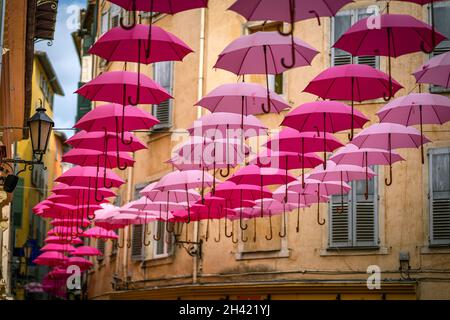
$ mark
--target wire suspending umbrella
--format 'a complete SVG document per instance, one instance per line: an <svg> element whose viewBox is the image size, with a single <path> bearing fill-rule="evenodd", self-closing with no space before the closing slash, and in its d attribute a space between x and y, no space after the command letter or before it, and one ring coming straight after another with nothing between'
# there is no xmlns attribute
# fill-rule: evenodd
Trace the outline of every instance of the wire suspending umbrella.
<svg viewBox="0 0 450 320"><path fill-rule="evenodd" d="M281 64L281 58L285 57L290 54L292 46L289 40L276 32L257 32L250 35L240 37L227 46L221 53L214 67L232 72L237 75L254 74L261 74L266 76L266 95L267 101L260 106L263 113L270 113L272 109L271 98L269 88L269 74L280 74L288 69ZM295 63L292 67L299 67L311 65L312 60L319 52L300 39L294 39Z"/></svg>
<svg viewBox="0 0 450 320"><path fill-rule="evenodd" d="M325 132L334 133L352 128L349 137L353 137L353 128L362 128L369 120L364 114L342 103L334 101L317 101L315 102L307 103L300 106L289 113L284 119L281 125L293 128L301 132L306 131L317 131L320 137L320 131L323 132L324 148L324 167L326 170L326 141Z"/></svg>
<svg viewBox="0 0 450 320"><path fill-rule="evenodd" d="M395 99L386 105L380 110L377 113L381 123L397 123L405 126L420 125L420 129L421 137L423 137L423 124L443 124L450 121L450 99L442 95L426 93L411 93L409 95ZM421 141L421 154L422 164L424 164L424 158L423 141Z"/></svg>
<svg viewBox="0 0 450 320"><path fill-rule="evenodd" d="M389 179L385 179L385 184L389 187L392 183L392 166L393 162L392 155L392 150L400 148L419 148L422 144L430 142L428 138L424 136L416 129L412 127L407 127L399 124L389 123L378 123L370 126L363 130L356 136L352 143L359 148L370 148L383 149L389 151L389 172L390 174Z"/></svg>

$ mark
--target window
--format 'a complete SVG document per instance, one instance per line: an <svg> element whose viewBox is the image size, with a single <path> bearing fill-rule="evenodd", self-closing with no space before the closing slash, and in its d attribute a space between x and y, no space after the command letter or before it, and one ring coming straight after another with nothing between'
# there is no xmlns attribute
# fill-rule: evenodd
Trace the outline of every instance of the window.
<svg viewBox="0 0 450 320"><path fill-rule="evenodd" d="M160 221L156 221L158 222L154 222L154 234L160 235L160 239L154 242L154 255L153 253L154 258L159 258L166 257L172 254L173 246L173 234L166 231L166 222ZM173 227L172 223L170 228L174 228Z"/></svg>
<svg viewBox="0 0 450 320"><path fill-rule="evenodd" d="M431 55L431 57L439 55L450 51L450 1L443 1L434 3L434 18L435 26L436 30L444 35L448 39L441 42L435 49ZM430 91L435 93L446 92L450 92L450 89L443 88L439 86L430 86ZM430 11L429 19L431 24L431 7L429 7L429 13Z"/></svg>
<svg viewBox="0 0 450 320"><path fill-rule="evenodd" d="M118 248L118 241L117 239L113 239L111 242L111 251L110 256L114 257L117 256ZM121 195L117 195L114 201L114 206L121 206ZM118 229L113 231L118 235L119 235Z"/></svg>
<svg viewBox="0 0 450 320"><path fill-rule="evenodd" d="M439 149L431 149L429 152L429 180L430 232L430 245L450 245L450 148L443 148Z"/></svg>
<svg viewBox="0 0 450 320"><path fill-rule="evenodd" d="M109 11L105 11L107 12L102 13L101 22L101 29L100 31L101 35L102 35L108 31L109 27Z"/></svg>
<svg viewBox="0 0 450 320"><path fill-rule="evenodd" d="M144 229L144 225L133 225L131 230L132 234L131 242L131 256L132 260L136 261L140 261L143 260L144 255L143 236ZM146 186L144 185L136 185L135 188L134 199L137 200L140 196L140 191Z"/></svg>
<svg viewBox="0 0 450 320"><path fill-rule="evenodd" d="M97 260L100 261L102 261L104 259L105 249L105 243L106 243L104 239L97 239L97 249L104 255L98 256L97 255Z"/></svg>
<svg viewBox="0 0 450 320"><path fill-rule="evenodd" d="M283 94L284 92L284 76L282 72L281 74L275 75L269 75L269 89L273 91L278 94ZM266 24L264 25L252 26L248 28L248 33L250 34L255 33L259 31L277 31L279 25L283 24L279 22L275 22L275 23Z"/></svg>
<svg viewBox="0 0 450 320"><path fill-rule="evenodd" d="M341 213L341 195L336 195L332 196L330 201L329 222L329 248L353 248L378 247L379 243L378 236L378 183L376 177L369 181L369 195L367 201L364 196L365 190L365 181L355 181L350 184L352 189L348 195L344 195L344 201L343 210Z"/></svg>
<svg viewBox="0 0 450 320"><path fill-rule="evenodd" d="M332 27L331 33L332 37L331 41L333 45L353 24L362 19L370 16L366 9L357 9L353 10L350 10L339 12L332 20L331 28ZM331 60L332 66L338 66L352 63L352 56L347 52L343 50L336 48L331 48L332 59ZM375 68L379 68L379 58L375 56L362 56L353 58L353 63L370 65Z"/></svg>
<svg viewBox="0 0 450 320"><path fill-rule="evenodd" d="M111 4L110 11L110 27L111 29L116 27L119 26L119 23L121 15L121 7L115 4Z"/></svg>
<svg viewBox="0 0 450 320"><path fill-rule="evenodd" d="M154 80L159 84L171 95L173 91L173 62L160 62L154 64L153 72ZM154 126L153 130L158 129L169 128L172 124L172 109L173 105L172 98L158 105L153 105L152 114L161 122Z"/></svg>

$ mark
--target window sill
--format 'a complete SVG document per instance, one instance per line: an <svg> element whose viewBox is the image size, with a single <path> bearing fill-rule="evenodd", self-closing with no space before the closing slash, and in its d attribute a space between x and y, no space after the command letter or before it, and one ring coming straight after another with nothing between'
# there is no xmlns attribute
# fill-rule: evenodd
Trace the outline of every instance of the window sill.
<svg viewBox="0 0 450 320"><path fill-rule="evenodd" d="M146 260L142 262L142 266L143 268L159 266L164 265L172 264L174 260L174 256L173 255L169 255L167 256L157 257L149 259Z"/></svg>
<svg viewBox="0 0 450 320"><path fill-rule="evenodd" d="M450 245L428 245L430 246L425 246L421 247L420 252L422 255L437 254L450 254Z"/></svg>
<svg viewBox="0 0 450 320"><path fill-rule="evenodd" d="M320 256L324 257L331 256L359 256L382 255L387 255L390 253L390 249L386 247L350 247L346 248L331 248L321 249Z"/></svg>
<svg viewBox="0 0 450 320"><path fill-rule="evenodd" d="M246 260L267 259L290 258L290 250L288 249L280 249L282 250L268 251L244 252L239 252L235 254L235 259L239 261L242 260Z"/></svg>

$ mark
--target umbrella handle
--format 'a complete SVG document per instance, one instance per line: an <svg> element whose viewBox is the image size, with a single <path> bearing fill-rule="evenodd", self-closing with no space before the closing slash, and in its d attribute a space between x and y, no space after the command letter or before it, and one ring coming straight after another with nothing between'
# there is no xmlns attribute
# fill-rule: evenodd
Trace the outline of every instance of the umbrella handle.
<svg viewBox="0 0 450 320"><path fill-rule="evenodd" d="M385 185L387 186L391 186L392 184L392 148L391 135L389 132L388 137L388 141L389 159L389 179L385 179Z"/></svg>
<svg viewBox="0 0 450 320"><path fill-rule="evenodd" d="M321 22L319 14L316 12L318 11L312 10L309 11L310 14L314 14L317 20L319 26L321 26Z"/></svg>
<svg viewBox="0 0 450 320"><path fill-rule="evenodd" d="M241 230L246 230L248 229L248 225L247 224L243 225L242 214L242 209L241 212L239 220Z"/></svg>
<svg viewBox="0 0 450 320"><path fill-rule="evenodd" d="M153 239L156 241L157 241L161 240L161 236L160 229L157 224L157 233L153 235Z"/></svg>
<svg viewBox="0 0 450 320"><path fill-rule="evenodd" d="M256 242L256 218L253 218L254 223L253 234L253 242Z"/></svg>
<svg viewBox="0 0 450 320"><path fill-rule="evenodd" d="M233 237L233 233L232 231L228 234L227 218L226 216L225 219L225 231L224 233L227 238L229 238Z"/></svg>
<svg viewBox="0 0 450 320"><path fill-rule="evenodd" d="M265 236L266 240L270 241L271 240L273 239L273 234L272 223L272 219L270 211L269 212L269 227L270 233L268 234L270 234L269 238L266 234Z"/></svg>
<svg viewBox="0 0 450 320"><path fill-rule="evenodd" d="M145 223L144 228L143 243L143 245L147 247L148 246L151 244L151 240L146 241L147 235L148 223Z"/></svg>
<svg viewBox="0 0 450 320"><path fill-rule="evenodd" d="M236 244L237 242L238 244L238 239L237 237L235 241L234 236L234 221L231 221L232 225L232 232L231 232L233 236L231 237L232 243Z"/></svg>
<svg viewBox="0 0 450 320"><path fill-rule="evenodd" d="M221 177L225 178L229 176L230 172L230 166L228 163L225 173L223 173L223 169L220 169L219 173Z"/></svg>
<svg viewBox="0 0 450 320"><path fill-rule="evenodd" d="M242 228L241 231L241 241L245 243L248 241L248 237L245 237L244 239L244 233Z"/></svg>
<svg viewBox="0 0 450 320"><path fill-rule="evenodd" d="M283 233L279 232L279 237L281 238L285 238L287 234L286 219L286 214L287 213L283 212Z"/></svg>
<svg viewBox="0 0 450 320"><path fill-rule="evenodd" d="M121 249L125 247L125 229L122 229L121 236L119 239L117 243L117 247ZM122 239L122 245L120 242L120 238Z"/></svg>
<svg viewBox="0 0 450 320"><path fill-rule="evenodd" d="M277 29L279 34L285 36L293 35L294 31L295 15L295 0L291 0L289 1L290 7L290 29L288 32L284 32L283 28L283 24L279 25Z"/></svg>
<svg viewBox="0 0 450 320"><path fill-rule="evenodd" d="M261 108L264 113L267 114L271 112L271 103L269 89L267 89L267 106L268 106L266 110L266 104L264 103L261 104Z"/></svg>
<svg viewBox="0 0 450 320"><path fill-rule="evenodd" d="M267 59L267 45L264 45L263 47L264 55L265 71L266 81L267 99L267 110L264 103L261 106L263 112L267 114L270 113L271 109L270 93L269 88L268 66Z"/></svg>
<svg viewBox="0 0 450 320"><path fill-rule="evenodd" d="M221 224L221 222L220 224L221 219L218 219L218 225L219 223L218 232L218 238L214 237L214 241L217 243L220 242L221 238L220 228Z"/></svg>
<svg viewBox="0 0 450 320"><path fill-rule="evenodd" d="M317 204L317 223L320 225L324 225L325 223L325 219L320 220L320 197L318 193L318 200L319 200Z"/></svg>
<svg viewBox="0 0 450 320"><path fill-rule="evenodd" d="M387 177L385 180L385 185L387 186L391 186L393 182L392 175L392 165L390 165L389 168L389 180Z"/></svg>
<svg viewBox="0 0 450 320"><path fill-rule="evenodd" d="M300 227L300 205L298 205L297 212L297 219L296 232L299 233Z"/></svg>
<svg viewBox="0 0 450 320"><path fill-rule="evenodd" d="M140 62L138 62L137 79L137 87L136 96L136 100L133 100L131 96L128 96L128 104L134 106L138 105L140 101L141 88L140 84L141 80L140 66ZM140 46L141 40L140 42L139 40L139 48Z"/></svg>
<svg viewBox="0 0 450 320"><path fill-rule="evenodd" d="M287 64L285 59L284 56L281 60L281 63L284 68L289 69L293 68L295 66L296 62L296 58L295 51L296 53L295 46L295 45L293 33L291 35L291 63L289 64Z"/></svg>
<svg viewBox="0 0 450 320"><path fill-rule="evenodd" d="M136 12L136 0L134 0L133 3L132 9L132 13L133 19L131 24L127 25L126 25L124 21L124 17L122 16L119 21L120 27L126 30L130 30L134 28L136 25L136 19L137 21Z"/></svg>

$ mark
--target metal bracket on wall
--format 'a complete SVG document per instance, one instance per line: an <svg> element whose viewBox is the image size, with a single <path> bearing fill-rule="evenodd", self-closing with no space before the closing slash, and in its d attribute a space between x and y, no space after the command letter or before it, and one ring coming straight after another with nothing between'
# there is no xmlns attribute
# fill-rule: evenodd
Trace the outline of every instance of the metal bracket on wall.
<svg viewBox="0 0 450 320"><path fill-rule="evenodd" d="M176 236L175 239L175 245L178 245L179 247L183 247L189 255L193 257L196 256L200 258L201 260L202 256L202 249L203 239L198 242L184 241L178 240Z"/></svg>

